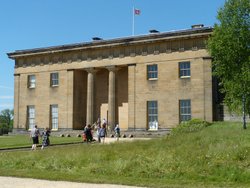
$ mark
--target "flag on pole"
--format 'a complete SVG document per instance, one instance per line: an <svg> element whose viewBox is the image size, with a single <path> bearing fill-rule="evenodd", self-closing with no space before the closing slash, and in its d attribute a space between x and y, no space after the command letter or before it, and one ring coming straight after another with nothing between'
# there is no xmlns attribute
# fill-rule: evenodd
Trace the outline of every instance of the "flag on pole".
<svg viewBox="0 0 250 188"><path fill-rule="evenodd" d="M136 15L140 15L141 13L142 12L138 9L134 9L134 14Z"/></svg>
<svg viewBox="0 0 250 188"><path fill-rule="evenodd" d="M132 36L134 36L135 24L135 15L140 15L141 13L140 9L137 9L133 7L132 11L133 10L132 14L133 12L132 19L133 19L132 22Z"/></svg>

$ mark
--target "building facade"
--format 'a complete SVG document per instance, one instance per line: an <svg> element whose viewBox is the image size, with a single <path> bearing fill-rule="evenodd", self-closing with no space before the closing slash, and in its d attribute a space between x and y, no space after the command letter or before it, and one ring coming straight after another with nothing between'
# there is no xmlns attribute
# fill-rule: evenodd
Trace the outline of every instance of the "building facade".
<svg viewBox="0 0 250 188"><path fill-rule="evenodd" d="M169 130L181 122L194 118L212 121L214 117L211 66L211 59L208 54L205 43L212 32L212 28L200 26L191 29L160 33L151 33L147 35L106 40L96 38L91 42L18 51L8 53L9 58L15 59L14 129L19 130L28 130L36 124L40 127L49 127L55 131L75 130L82 129L84 125L96 122L98 118L107 120L109 128L118 123L122 130Z"/></svg>

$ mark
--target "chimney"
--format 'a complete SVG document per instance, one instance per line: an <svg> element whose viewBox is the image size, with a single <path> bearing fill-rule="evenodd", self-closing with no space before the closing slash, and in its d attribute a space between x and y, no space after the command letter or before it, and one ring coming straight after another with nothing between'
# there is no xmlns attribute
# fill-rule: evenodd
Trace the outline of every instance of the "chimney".
<svg viewBox="0 0 250 188"><path fill-rule="evenodd" d="M148 31L152 34L159 33L159 31L154 29Z"/></svg>
<svg viewBox="0 0 250 188"><path fill-rule="evenodd" d="M202 24L196 24L191 26L192 29L203 28L205 26Z"/></svg>
<svg viewBox="0 0 250 188"><path fill-rule="evenodd" d="M99 41L104 39L97 37L93 37L92 40L95 41Z"/></svg>

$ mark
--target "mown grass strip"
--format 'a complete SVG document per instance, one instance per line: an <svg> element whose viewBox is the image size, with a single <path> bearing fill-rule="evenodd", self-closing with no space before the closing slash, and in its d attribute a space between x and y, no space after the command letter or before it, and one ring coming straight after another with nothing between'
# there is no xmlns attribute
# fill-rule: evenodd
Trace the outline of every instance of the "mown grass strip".
<svg viewBox="0 0 250 188"><path fill-rule="evenodd" d="M250 187L250 129L242 130L240 123L224 123L216 123L198 130L190 131L181 131L177 134L172 134L166 137L143 141L126 142L114 143L106 145L102 144L82 144L49 148L43 151L38 150L34 152L30 151L0 152L0 175L6 175L56 180L64 180L80 182L107 183L134 185L152 187Z"/></svg>

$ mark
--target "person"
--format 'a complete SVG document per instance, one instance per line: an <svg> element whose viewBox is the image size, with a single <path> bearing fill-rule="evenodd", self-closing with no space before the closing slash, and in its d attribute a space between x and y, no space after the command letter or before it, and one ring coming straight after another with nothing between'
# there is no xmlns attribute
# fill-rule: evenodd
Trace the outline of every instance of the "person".
<svg viewBox="0 0 250 188"><path fill-rule="evenodd" d="M100 123L100 119L99 117L96 123L96 133L98 140L99 144L101 142L100 137L100 136L99 132L101 127L100 125L101 121Z"/></svg>
<svg viewBox="0 0 250 188"><path fill-rule="evenodd" d="M102 124L102 125L99 131L100 141L101 139L103 144L105 142L105 138L107 134L106 128L106 124Z"/></svg>
<svg viewBox="0 0 250 188"><path fill-rule="evenodd" d="M42 134L42 138L44 139L42 141L42 145L41 149L45 149L43 148L50 145L49 135L50 137L50 132L49 128L46 127Z"/></svg>
<svg viewBox="0 0 250 188"><path fill-rule="evenodd" d="M32 138L33 144L32 143L32 148L30 149L35 150L36 150L37 144L39 144L39 137L40 133L38 127L37 129L37 125L35 125L31 130L30 134L30 138Z"/></svg>
<svg viewBox="0 0 250 188"><path fill-rule="evenodd" d="M82 135L83 142L87 141L86 134L87 129L87 125L83 127L85 128L84 129Z"/></svg>
<svg viewBox="0 0 250 188"><path fill-rule="evenodd" d="M92 129L90 124L88 124L86 130L85 128L86 139L87 143L90 142L92 142L93 138L92 133Z"/></svg>
<svg viewBox="0 0 250 188"><path fill-rule="evenodd" d="M119 140L120 134L120 129L118 124L117 124L114 130L115 131L115 135L117 142Z"/></svg>
<svg viewBox="0 0 250 188"><path fill-rule="evenodd" d="M103 123L101 124L106 126L107 124L107 122L105 118L103 118L102 122Z"/></svg>

